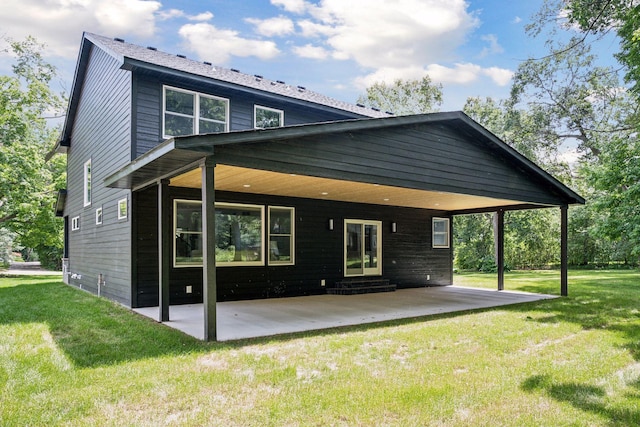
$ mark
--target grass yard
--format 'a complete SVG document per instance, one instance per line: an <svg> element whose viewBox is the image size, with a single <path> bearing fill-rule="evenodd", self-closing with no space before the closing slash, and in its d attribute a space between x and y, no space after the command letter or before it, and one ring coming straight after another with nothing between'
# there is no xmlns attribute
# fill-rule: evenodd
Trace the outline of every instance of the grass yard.
<svg viewBox="0 0 640 427"><path fill-rule="evenodd" d="M0 426L75 426L96 425L119 426L329 426L501 426L640 426L640 272L634 271L570 271L569 297L515 306L264 339L217 344L200 342L104 300L62 284L58 278L36 277L0 278ZM559 294L559 272L507 272L506 289ZM456 275L456 284L495 288L495 277L482 274Z"/></svg>

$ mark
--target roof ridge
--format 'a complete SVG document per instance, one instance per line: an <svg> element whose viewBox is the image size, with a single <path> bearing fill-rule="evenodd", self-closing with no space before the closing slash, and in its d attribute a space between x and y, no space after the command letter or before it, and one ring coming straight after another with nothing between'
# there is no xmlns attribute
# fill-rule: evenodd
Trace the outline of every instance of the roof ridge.
<svg viewBox="0 0 640 427"><path fill-rule="evenodd" d="M261 75L243 73L236 69L215 65L210 62L191 59L185 55L168 53L151 46L145 47L127 42L121 38L110 38L85 31L84 37L101 48L118 57L122 62L127 58L179 71L258 90L265 92L350 112L364 116L376 118L393 116L393 114L364 106L339 100L308 89L304 86L288 84L281 80L273 80L265 78Z"/></svg>

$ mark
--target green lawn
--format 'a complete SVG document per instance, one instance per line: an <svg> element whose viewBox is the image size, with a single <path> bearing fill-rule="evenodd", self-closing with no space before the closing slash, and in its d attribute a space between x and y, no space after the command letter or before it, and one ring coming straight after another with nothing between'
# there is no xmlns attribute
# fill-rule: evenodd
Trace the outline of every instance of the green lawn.
<svg viewBox="0 0 640 427"><path fill-rule="evenodd" d="M640 425L640 273L636 271L580 271L570 272L569 297L494 309L232 343L202 343L109 302L61 284L58 278L36 277L0 278L0 426L170 425L207 426L382 426L502 426L623 426ZM506 289L559 294L559 272L538 272L514 272L506 274ZM481 274L456 275L456 284L495 288L495 277Z"/></svg>

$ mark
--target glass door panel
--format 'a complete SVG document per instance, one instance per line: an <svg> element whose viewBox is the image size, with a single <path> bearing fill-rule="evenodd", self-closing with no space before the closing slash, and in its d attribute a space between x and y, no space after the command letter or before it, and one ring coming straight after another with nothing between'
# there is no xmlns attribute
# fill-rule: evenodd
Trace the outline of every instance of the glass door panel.
<svg viewBox="0 0 640 427"><path fill-rule="evenodd" d="M346 223L345 239L346 265L345 272L346 270L346 275L362 275L364 270L363 269L362 238L362 228L361 224L351 223Z"/></svg>
<svg viewBox="0 0 640 427"><path fill-rule="evenodd" d="M382 275L382 270L381 253L382 249L381 240L381 222L377 221L345 220L345 276Z"/></svg>

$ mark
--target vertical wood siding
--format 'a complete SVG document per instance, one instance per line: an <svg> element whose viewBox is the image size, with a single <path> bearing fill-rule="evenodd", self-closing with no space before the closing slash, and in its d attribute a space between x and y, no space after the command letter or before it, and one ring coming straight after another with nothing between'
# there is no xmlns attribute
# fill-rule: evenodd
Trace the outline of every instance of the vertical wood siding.
<svg viewBox="0 0 640 427"><path fill-rule="evenodd" d="M64 214L70 218L80 216L80 230L69 232L69 253L71 278L70 283L96 294L99 274L103 274L106 285L101 290L102 295L127 305L131 304L131 247L130 243L131 229L130 215L126 220L118 220L117 209L118 200L125 198L129 199L129 210L131 214L130 191L107 188L102 185L104 178L131 161L130 137L131 133L131 90L130 73L119 69L118 63L99 49L93 48L91 53L69 148L67 169L68 195ZM92 205L83 207L84 164L90 158L92 162ZM95 212L101 206L103 210L103 225L96 225Z"/></svg>

